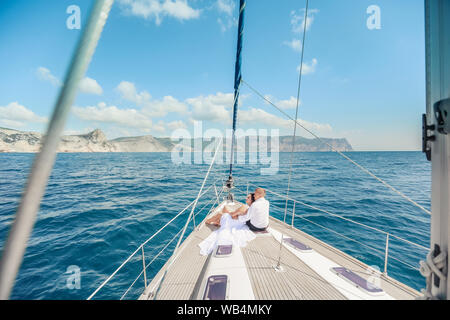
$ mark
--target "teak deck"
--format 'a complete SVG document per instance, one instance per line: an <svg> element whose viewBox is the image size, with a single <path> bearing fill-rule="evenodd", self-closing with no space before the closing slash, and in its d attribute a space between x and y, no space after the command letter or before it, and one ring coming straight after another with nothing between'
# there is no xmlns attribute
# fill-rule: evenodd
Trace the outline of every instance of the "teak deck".
<svg viewBox="0 0 450 320"><path fill-rule="evenodd" d="M348 299L344 286L328 281L321 276L312 268L284 246L281 252L281 260L282 272L275 270L280 252L280 242L271 234L259 235L244 248L240 248L243 255L255 299L260 300L303 300L307 299L322 300ZM198 244L216 229L202 224L199 230L195 230L181 245L178 256L168 271L156 298L163 300L181 300L196 299L200 296L199 291L204 278L210 256L200 256ZM283 233L285 237L291 237L310 247L316 252L330 261L348 269L366 279L370 276L367 265L337 249L297 229L292 228L276 219L270 217L270 228L277 232ZM381 273L379 276L381 288L393 299L413 299L421 295L417 291ZM141 296L140 299L153 299L155 289L168 266L167 262ZM366 294L357 295L352 298L371 299Z"/></svg>

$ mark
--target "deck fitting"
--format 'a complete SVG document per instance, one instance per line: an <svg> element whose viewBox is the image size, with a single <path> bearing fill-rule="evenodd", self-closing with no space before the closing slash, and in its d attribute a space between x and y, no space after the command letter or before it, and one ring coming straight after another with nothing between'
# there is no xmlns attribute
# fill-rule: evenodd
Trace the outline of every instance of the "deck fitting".
<svg viewBox="0 0 450 320"><path fill-rule="evenodd" d="M284 272L286 271L281 264L277 264L279 265L275 265L272 267L276 270L274 271L280 272Z"/></svg>

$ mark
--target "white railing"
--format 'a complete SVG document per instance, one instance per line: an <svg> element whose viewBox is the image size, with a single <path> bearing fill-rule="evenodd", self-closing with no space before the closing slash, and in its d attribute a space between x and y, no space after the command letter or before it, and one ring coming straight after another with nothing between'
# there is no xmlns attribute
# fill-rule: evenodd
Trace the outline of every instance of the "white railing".
<svg viewBox="0 0 450 320"><path fill-rule="evenodd" d="M198 193L197 198L187 206L155 233L138 247L103 283L86 299L91 300L124 266L129 263L134 256L140 251L142 260L142 271L122 296L121 299L125 297L140 277L144 274L144 288L147 289L147 277L146 270L156 259L160 255L161 255L175 238L179 237L177 244L172 255L169 260L169 268L179 247L191 220L193 221L194 231L196 227L195 216L199 214L215 199L215 203L211 207L210 211L213 209L216 202L220 201L220 196L224 189L222 180L222 187L220 195L217 192L216 182L222 179L215 180L204 192L203 189L209 177L219 150L222 145L222 141L221 139L217 146L213 157ZM191 208L190 213L182 229L175 236L151 261L148 265L146 265L144 247L148 243L180 216L189 208ZM214 188L215 196L201 210L196 213L194 212L199 201L213 186ZM164 279L167 272L167 267L159 285L161 284Z"/></svg>
<svg viewBox="0 0 450 320"><path fill-rule="evenodd" d="M183 228L182 227L165 246L159 251L147 265L143 265L143 269L130 286L122 296L120 299L121 301L125 297L140 277L144 274L144 280L145 286L143 287L147 288L146 273L146 271L150 266L170 245L176 238L178 238L183 230ZM214 197L197 212L194 216L194 217L199 215L208 205L210 205L213 200L215 201L206 215L207 217L216 204L216 203L220 197L221 196L216 193L216 197ZM194 224L194 229L195 227L195 220L193 220ZM214 186L213 184L214 188L216 188L215 184Z"/></svg>
<svg viewBox="0 0 450 320"><path fill-rule="evenodd" d="M144 247L153 239L170 225L179 217L190 208L194 206L199 200L213 188L214 188L215 193L208 203L192 216L196 216L203 212L206 207L211 204L213 200L215 201L208 212L208 214L219 200L222 193L218 194L216 184L218 180L217 180L212 184L193 201L150 237L140 245L107 279L86 299L91 300L99 291L113 279L122 268L126 265L136 256L140 253L142 262L142 271L132 283L121 297L121 301L126 296L141 276L144 275L144 287L147 288L148 284L146 272L148 268L170 245L181 233L184 228L181 229L153 258L147 265L145 261L145 256ZM196 226L194 221L194 223L194 229Z"/></svg>
<svg viewBox="0 0 450 320"><path fill-rule="evenodd" d="M353 220L331 212L292 198L266 189L267 192L288 201L293 202L292 211L292 219L290 224L292 228L295 228L294 221L296 217L301 219L350 241L357 243L365 247L381 254L384 256L384 266L383 273L387 275L388 263L388 259L392 259L415 270L419 271L419 268L397 258L389 255L389 245L392 238L416 247L427 252L430 250L426 247L390 233L379 229ZM386 238L384 251L373 247L355 239L353 239L341 233L324 226L301 215L296 214L295 210L297 204L326 214L348 222L368 229L384 235ZM257 186L247 182L247 192L236 187L235 189L246 195L247 194L250 186L257 187ZM286 218L287 210L271 203L271 205L281 210L285 210L284 219L284 223L286 223Z"/></svg>

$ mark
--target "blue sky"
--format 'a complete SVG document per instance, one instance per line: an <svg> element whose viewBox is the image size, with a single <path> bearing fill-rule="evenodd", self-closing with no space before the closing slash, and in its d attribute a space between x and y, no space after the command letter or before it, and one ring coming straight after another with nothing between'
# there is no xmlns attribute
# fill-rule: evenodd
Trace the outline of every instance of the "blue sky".
<svg viewBox="0 0 450 320"><path fill-rule="evenodd" d="M231 126L231 117L238 8L238 0L116 0L66 126L66 134L85 133L98 127L109 137L142 135L169 136L177 127L192 130L194 121L203 121L203 127L223 130ZM304 66L299 117L304 125L322 137L346 137L356 150L418 150L420 146L421 114L425 109L425 65L423 0L350 0L328 1L310 0L310 12L304 52ZM22 130L44 131L81 30L67 29L66 22L70 15L65 10L71 5L80 6L82 28L86 22L92 2L84 0L33 1L3 0L0 4L0 126ZM243 56L243 79L294 117L295 110L301 49L298 42L301 38L305 1L291 0L247 0ZM243 129L278 128L281 134L292 134L292 124L279 112L259 98L243 85L238 125ZM372 5L380 7L381 29L369 30L367 26L367 8ZM312 137L301 129L300 135Z"/></svg>

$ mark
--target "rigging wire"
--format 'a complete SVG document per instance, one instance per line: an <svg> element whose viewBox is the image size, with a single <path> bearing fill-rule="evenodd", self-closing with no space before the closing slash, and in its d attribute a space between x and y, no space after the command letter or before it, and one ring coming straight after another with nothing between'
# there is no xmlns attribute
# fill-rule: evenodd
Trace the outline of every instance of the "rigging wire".
<svg viewBox="0 0 450 320"><path fill-rule="evenodd" d="M287 187L285 209L284 218L284 222L286 222L286 218L288 203L288 198L289 194L292 175L293 161L293 155L295 150L296 140L297 127L299 106L302 78L305 44L308 14L309 0L306 0L305 13L304 20L303 24L304 24L303 34L301 55L299 76L298 81L298 85L296 107L296 111L295 115L294 128L292 140L292 147L290 155L290 165L288 179L288 183ZM284 234L282 234L278 259L277 265L277 269L280 268L282 248L284 238Z"/></svg>
<svg viewBox="0 0 450 320"><path fill-rule="evenodd" d="M364 167L340 151L335 149L332 145L324 140L318 136L313 132L300 123L298 120L296 121L288 114L258 91L244 80L242 78L242 83L248 86L247 87L261 98L271 105L284 115L291 120L296 122L298 126L305 130L322 143L327 145L330 149L332 151L337 153L341 156L378 181L399 195L406 200L426 213L431 214L431 212L403 193L392 186L382 179L378 177L369 170Z"/></svg>
<svg viewBox="0 0 450 320"><path fill-rule="evenodd" d="M176 259L178 251L185 233L190 222L192 217L193 217L196 206L201 195L206 182L210 174L212 168L215 162L216 156L217 158L218 151L222 144L223 140L221 140L215 151L215 153L207 172L205 176L197 197L194 202L191 208L191 211L184 226L183 231L181 234L176 246L171 257L167 263L168 265L163 275L154 295L154 299L156 299L159 293L161 286L165 279L168 271Z"/></svg>
<svg viewBox="0 0 450 320"><path fill-rule="evenodd" d="M304 53L306 33L307 22L308 16L308 12L309 0L306 0L306 4L304 22L304 26L302 44L301 58L300 69L297 94L296 111L294 125L294 131L292 141L292 149L290 155L290 166L288 179L288 183L286 197L290 196L289 195L293 163L293 154L295 150L296 140L296 136L298 116L300 96L302 79L303 64L304 58ZM287 211L288 199L286 199L284 220L285 220Z"/></svg>

